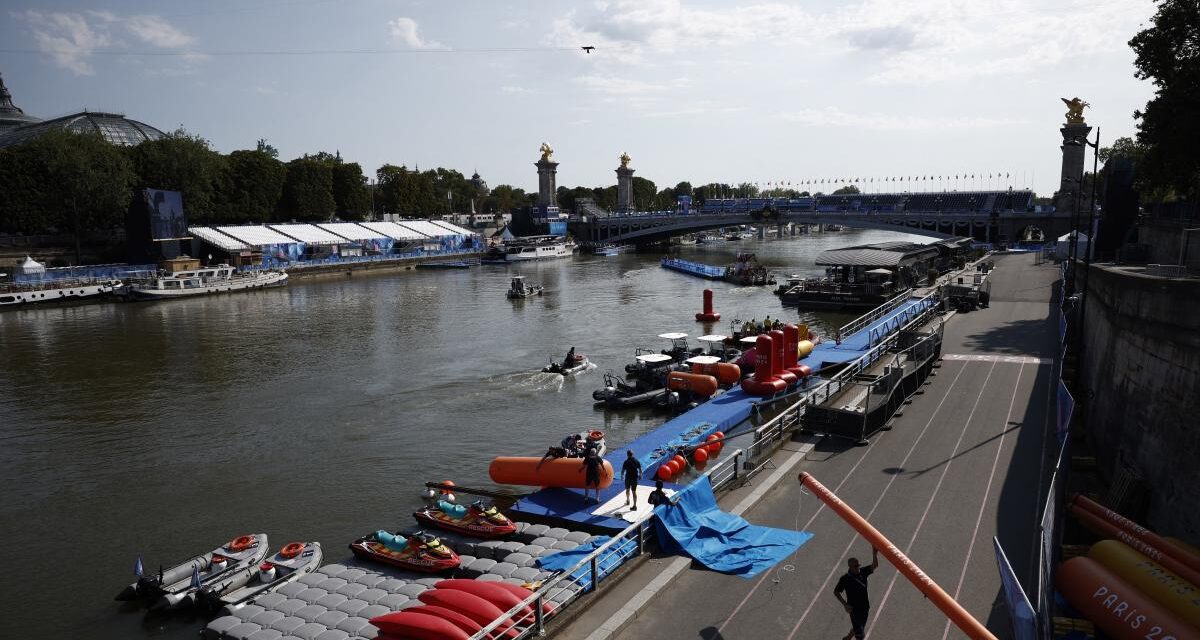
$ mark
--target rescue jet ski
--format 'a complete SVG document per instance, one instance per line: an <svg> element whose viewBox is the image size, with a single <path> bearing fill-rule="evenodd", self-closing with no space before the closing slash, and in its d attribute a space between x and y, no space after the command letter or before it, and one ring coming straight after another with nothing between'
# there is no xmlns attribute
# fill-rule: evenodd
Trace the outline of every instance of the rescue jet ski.
<svg viewBox="0 0 1200 640"><path fill-rule="evenodd" d="M474 537L483 538L495 538L516 532L516 525L493 505L486 506L479 500L466 507L439 500L436 507L426 507L413 513L418 522Z"/></svg>
<svg viewBox="0 0 1200 640"><path fill-rule="evenodd" d="M368 560L379 562L414 571L433 573L458 567L460 563L460 557L436 536L419 531L407 537L401 534L392 534L382 529L354 541L348 546L356 557Z"/></svg>

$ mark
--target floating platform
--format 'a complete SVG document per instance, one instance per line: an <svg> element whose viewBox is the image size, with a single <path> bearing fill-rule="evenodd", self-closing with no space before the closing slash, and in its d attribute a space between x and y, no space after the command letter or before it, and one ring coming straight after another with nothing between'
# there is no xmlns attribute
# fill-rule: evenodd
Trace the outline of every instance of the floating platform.
<svg viewBox="0 0 1200 640"><path fill-rule="evenodd" d="M728 268L724 266L715 266L702 263L679 259L669 258L663 258L660 263L663 268L695 276L712 280L721 280L725 278Z"/></svg>
<svg viewBox="0 0 1200 640"><path fill-rule="evenodd" d="M469 269L473 264L469 262L460 260L458 261L450 261L432 262L418 263L416 266L417 269Z"/></svg>

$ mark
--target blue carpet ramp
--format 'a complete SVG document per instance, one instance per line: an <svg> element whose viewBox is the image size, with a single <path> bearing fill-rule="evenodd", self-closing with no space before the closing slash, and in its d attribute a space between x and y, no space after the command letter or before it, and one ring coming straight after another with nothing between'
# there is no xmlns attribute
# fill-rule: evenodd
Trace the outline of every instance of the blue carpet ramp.
<svg viewBox="0 0 1200 640"><path fill-rule="evenodd" d="M810 533L752 525L744 519L720 510L713 495L709 479L705 477L684 489L678 496L678 504L658 506L655 512L658 522L656 528L660 545L665 552L690 556L711 570L740 576L748 579L784 560L812 537Z"/></svg>

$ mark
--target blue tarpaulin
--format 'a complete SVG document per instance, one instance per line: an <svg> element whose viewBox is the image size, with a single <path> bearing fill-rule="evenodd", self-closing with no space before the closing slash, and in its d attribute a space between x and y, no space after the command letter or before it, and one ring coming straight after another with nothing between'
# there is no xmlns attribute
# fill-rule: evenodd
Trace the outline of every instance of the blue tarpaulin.
<svg viewBox="0 0 1200 640"><path fill-rule="evenodd" d="M607 536L597 536L573 549L544 556L537 559L537 566L548 571L564 571L574 566L611 539ZM602 578L617 568L636 551L636 542L631 539L625 539L615 544L599 556L597 564L598 577ZM586 589L591 587L591 564L586 564L572 573L572 580Z"/></svg>
<svg viewBox="0 0 1200 640"><path fill-rule="evenodd" d="M665 552L688 555L714 571L736 575L748 579L773 566L793 553L813 536L809 533L752 525L743 518L721 511L717 504L708 478L703 478L676 494L676 505L661 505L654 510L658 521L656 528L660 545Z"/></svg>

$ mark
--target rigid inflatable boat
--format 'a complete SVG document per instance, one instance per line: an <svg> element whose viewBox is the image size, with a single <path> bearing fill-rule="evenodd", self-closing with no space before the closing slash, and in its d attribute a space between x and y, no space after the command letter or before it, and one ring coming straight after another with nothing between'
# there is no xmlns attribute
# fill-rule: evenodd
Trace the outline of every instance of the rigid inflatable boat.
<svg viewBox="0 0 1200 640"><path fill-rule="evenodd" d="M439 500L436 507L426 507L412 514L420 523L479 538L496 538L515 532L516 528L515 524L494 506L486 506L478 501L466 507Z"/></svg>
<svg viewBox="0 0 1200 640"><path fill-rule="evenodd" d="M460 557L436 536L422 532L418 532L406 537L400 534L392 534L382 529L356 540L348 546L356 557L383 563L414 571L433 573L458 567L460 563Z"/></svg>
<svg viewBox="0 0 1200 640"><path fill-rule="evenodd" d="M259 565L256 571L241 585L227 585L224 591L219 591L220 585L213 585L213 588L202 588L197 595L199 600L214 610L221 607L238 608L255 598L278 588L316 570L322 562L323 556L320 542L291 542Z"/></svg>
<svg viewBox="0 0 1200 640"><path fill-rule="evenodd" d="M207 553L192 558L167 569L160 569L157 574L144 575L140 558L136 566L137 580L126 588L117 596L116 600L131 600L137 598L157 598L154 609L171 609L193 603L195 594L199 586L253 571L255 566L268 554L268 536L264 533L239 536Z"/></svg>
<svg viewBox="0 0 1200 640"><path fill-rule="evenodd" d="M564 361L555 361L542 368L542 372L560 374L564 376L570 376L581 372L585 370L590 366L590 362L586 356L582 355L575 355L573 358L574 364L568 367Z"/></svg>

